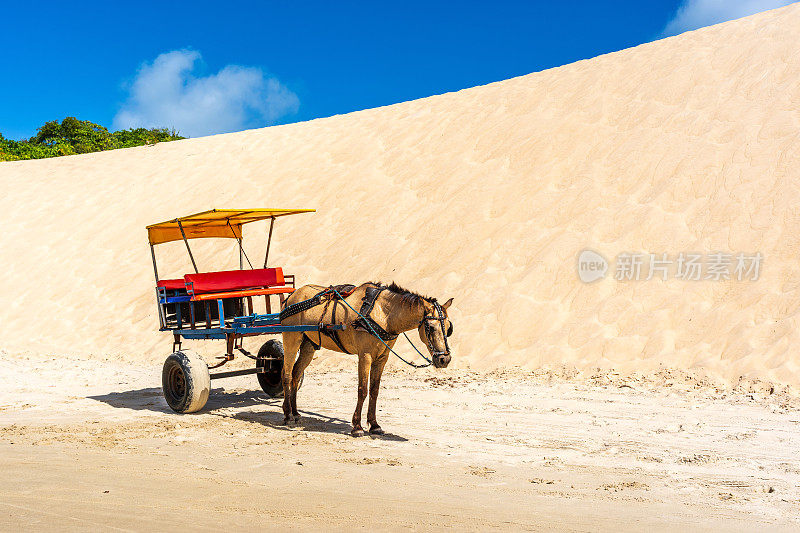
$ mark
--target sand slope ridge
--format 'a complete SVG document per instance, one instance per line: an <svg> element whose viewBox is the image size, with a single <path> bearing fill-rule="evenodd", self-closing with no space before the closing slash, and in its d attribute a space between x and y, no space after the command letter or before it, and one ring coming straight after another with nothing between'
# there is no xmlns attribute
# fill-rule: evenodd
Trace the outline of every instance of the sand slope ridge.
<svg viewBox="0 0 800 533"><path fill-rule="evenodd" d="M171 339L157 332L151 267L144 225L212 207L316 207L319 213L282 220L277 226L273 259L303 282L330 283L392 280L443 299L454 295L454 364L474 367L564 365L646 371L659 367L702 368L730 380L742 374L800 385L798 310L800 303L800 66L800 4L787 7L566 66L455 93L310 122L82 156L0 164L3 275L0 279L0 349L120 357L155 363L168 353ZM576 278L576 255L587 247L611 259L621 252L760 252L765 258L759 281L599 281L586 285ZM197 250L203 269L235 264L233 244L203 245ZM159 249L165 274L181 274L189 267L179 242ZM250 257L262 256L265 226L246 228Z"/></svg>

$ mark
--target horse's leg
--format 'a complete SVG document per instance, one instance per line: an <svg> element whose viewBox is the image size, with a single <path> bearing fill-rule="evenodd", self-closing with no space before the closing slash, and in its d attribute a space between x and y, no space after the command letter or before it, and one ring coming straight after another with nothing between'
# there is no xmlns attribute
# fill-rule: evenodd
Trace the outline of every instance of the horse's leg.
<svg viewBox="0 0 800 533"><path fill-rule="evenodd" d="M358 371L358 395L356 408L352 419L353 427L351 435L355 437L363 436L365 433L361 425L361 416L363 403L367 396L368 384L368 379L372 358L371 354L365 353L359 354Z"/></svg>
<svg viewBox="0 0 800 533"><path fill-rule="evenodd" d="M307 368L311 361L315 352L314 347L310 341L304 337L300 346L298 359L295 363L292 371L291 386L291 410L294 423L299 422L300 416L297 407L296 399L300 381L306 368Z"/></svg>
<svg viewBox="0 0 800 533"><path fill-rule="evenodd" d="M303 339L302 333L294 332L286 332L282 334L284 347L284 362L282 372L282 381L284 392L283 413L284 411L284 423L288 424L293 421L291 410L291 404L292 392L291 388L292 382L292 372L300 345Z"/></svg>
<svg viewBox="0 0 800 533"><path fill-rule="evenodd" d="M370 372L369 401L367 417L367 421L370 427L369 432L371 434L382 435L384 432L376 421L376 408L377 400L380 384L381 376L390 352L387 348L381 355L372 361Z"/></svg>

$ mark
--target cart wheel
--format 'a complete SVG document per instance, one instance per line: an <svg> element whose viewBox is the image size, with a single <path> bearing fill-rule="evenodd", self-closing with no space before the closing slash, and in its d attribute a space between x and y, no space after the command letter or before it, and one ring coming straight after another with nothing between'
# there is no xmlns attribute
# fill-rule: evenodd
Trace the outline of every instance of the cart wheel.
<svg viewBox="0 0 800 533"><path fill-rule="evenodd" d="M171 409L179 413L191 413L200 410L207 402L210 390L210 376L207 364L196 352L188 350L182 350L169 355L164 364L162 374L162 386L164 398Z"/></svg>
<svg viewBox="0 0 800 533"><path fill-rule="evenodd" d="M275 340L269 340L260 348L257 357L256 364L257 368L267 367L265 372L256 374L260 385L263 391L271 398L279 398L283 397L282 373L283 368L284 352L282 342ZM304 376L298 385L298 390L302 385Z"/></svg>
<svg viewBox="0 0 800 533"><path fill-rule="evenodd" d="M275 340L269 340L262 345L258 352L256 363L257 368L266 368L265 372L256 374L260 385L263 391L271 398L278 398L283 396L282 375L284 352L282 342Z"/></svg>

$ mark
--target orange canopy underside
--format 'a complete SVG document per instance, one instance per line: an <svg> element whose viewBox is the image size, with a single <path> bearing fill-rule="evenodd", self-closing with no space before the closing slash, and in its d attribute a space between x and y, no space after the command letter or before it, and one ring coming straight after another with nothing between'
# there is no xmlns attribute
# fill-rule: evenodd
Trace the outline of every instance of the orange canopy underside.
<svg viewBox="0 0 800 533"><path fill-rule="evenodd" d="M231 238L240 239L242 235L242 225L248 223L295 214L313 212L315 209L262 209L215 209L147 226L149 241L151 245L159 244L183 239L183 233L188 239L205 238Z"/></svg>

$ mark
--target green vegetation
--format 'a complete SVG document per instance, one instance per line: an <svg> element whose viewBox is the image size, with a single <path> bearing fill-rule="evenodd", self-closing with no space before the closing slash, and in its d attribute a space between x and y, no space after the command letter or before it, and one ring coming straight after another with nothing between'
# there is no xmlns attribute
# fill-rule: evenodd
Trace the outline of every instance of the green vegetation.
<svg viewBox="0 0 800 533"><path fill-rule="evenodd" d="M49 121L39 128L37 135L26 141L16 141L5 139L0 133L0 161L36 159L93 152L138 146L168 141L183 139L176 131L156 128L152 129L139 128L110 132L103 126L71 117L67 117L59 123L58 121Z"/></svg>

